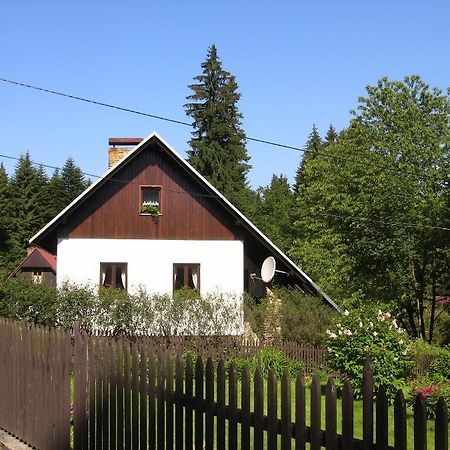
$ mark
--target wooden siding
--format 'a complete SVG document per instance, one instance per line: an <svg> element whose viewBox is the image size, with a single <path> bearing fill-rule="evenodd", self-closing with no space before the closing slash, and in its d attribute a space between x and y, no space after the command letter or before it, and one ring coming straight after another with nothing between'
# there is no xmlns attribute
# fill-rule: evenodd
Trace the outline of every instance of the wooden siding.
<svg viewBox="0 0 450 450"><path fill-rule="evenodd" d="M159 239L194 240L233 240L238 238L239 233L235 220L219 203L216 198L209 197L210 193L194 179L190 173L170 156L159 143L151 142L149 144L92 194L67 217L65 226L59 226L58 237L81 238ZM140 215L140 189L142 185L161 185L161 215L156 219L148 215Z"/></svg>

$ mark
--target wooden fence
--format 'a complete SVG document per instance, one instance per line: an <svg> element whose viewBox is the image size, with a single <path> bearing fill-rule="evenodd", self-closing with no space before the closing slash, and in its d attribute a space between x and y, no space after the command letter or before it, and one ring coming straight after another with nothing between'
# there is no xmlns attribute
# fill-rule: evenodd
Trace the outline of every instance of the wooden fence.
<svg viewBox="0 0 450 450"><path fill-rule="evenodd" d="M379 390L374 401L372 372L367 364L364 373L362 438L354 438L354 400L349 384L345 384L338 403L335 383L330 379L325 387L320 385L318 377L314 375L310 389L301 375L291 381L286 373L279 381L272 370L265 380L258 368L253 377L245 367L239 378L235 366L226 368L222 359L215 365L211 358L205 362L201 356L194 362L189 355L185 360L179 355L173 358L170 351L156 351L143 340L131 341L124 338L107 338L76 332L73 337L60 331L37 328L0 320L0 426L42 450L69 450L71 430L73 437L73 446L76 450L123 449L258 449L318 449L406 449L408 432L414 434L414 450L425 450L427 446L427 424L424 400L418 395L414 409L414 425L407 430L407 407L402 393L398 392L394 405L394 444L388 444L388 404L384 389ZM444 402L439 401L434 428L436 449L448 450L448 419ZM69 397L73 378L73 394Z"/></svg>

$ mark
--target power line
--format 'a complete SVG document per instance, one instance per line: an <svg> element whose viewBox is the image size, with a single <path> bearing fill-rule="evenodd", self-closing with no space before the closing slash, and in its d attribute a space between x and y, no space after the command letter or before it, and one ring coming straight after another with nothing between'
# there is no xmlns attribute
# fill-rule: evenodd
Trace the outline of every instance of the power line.
<svg viewBox="0 0 450 450"><path fill-rule="evenodd" d="M154 114L144 112L133 109L95 100L41 87L17 81L0 77L0 81L6 83L55 95L70 99L130 113L189 127L194 127L191 123ZM416 179L421 180L422 176L405 169L395 168L386 165L376 164L370 162L352 159L330 154L316 150L315 154L321 155L325 157L340 161L350 161L351 163L360 165L364 167L371 166L386 171L391 171L397 173L403 173L407 175L411 175ZM268 140L246 136L246 140L285 149L297 151L304 154L306 150L299 147Z"/></svg>
<svg viewBox="0 0 450 450"><path fill-rule="evenodd" d="M432 229L444 231L450 231L450 228L441 226L421 225L421 226L408 222L403 222L385 221L377 219L373 219L368 217L343 215L334 213L323 213L315 211L315 214L323 216L332 217L348 220L357 220L386 225L390 225L421 230L422 229ZM141 186L140 184L127 180L112 177L107 180L123 184ZM40 163L30 160L32 164L55 170L62 170L61 167ZM218 196L209 194L195 194L189 193L189 195L200 198L205 198L222 199ZM9 155L0 154L0 158L4 158L14 160L19 160L22 158ZM178 194L187 195L188 193L184 191L176 190L165 188L166 191ZM87 173L80 170L80 172L84 175L100 179L104 179L103 176Z"/></svg>

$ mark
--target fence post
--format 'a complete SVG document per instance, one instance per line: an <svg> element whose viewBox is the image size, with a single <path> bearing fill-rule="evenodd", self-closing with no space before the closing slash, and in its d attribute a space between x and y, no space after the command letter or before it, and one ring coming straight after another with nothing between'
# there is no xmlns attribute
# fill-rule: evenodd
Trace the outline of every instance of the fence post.
<svg viewBox="0 0 450 450"><path fill-rule="evenodd" d="M337 450L337 423L336 425L337 417L336 415L337 411L336 406L337 398L337 394L335 385L333 379L329 378L326 388L326 429L325 433L326 437L326 450Z"/></svg>
<svg viewBox="0 0 450 450"><path fill-rule="evenodd" d="M321 387L319 378L316 373L313 377L311 387L311 419L310 434L311 450L320 450L321 446Z"/></svg>
<svg viewBox="0 0 450 450"><path fill-rule="evenodd" d="M402 390L398 390L394 402L394 442L396 450L407 450L407 425L406 404Z"/></svg>
<svg viewBox="0 0 450 450"><path fill-rule="evenodd" d="M371 450L373 445L373 377L373 373L369 358L367 358L364 365L363 374L363 450Z"/></svg>
<svg viewBox="0 0 450 450"><path fill-rule="evenodd" d="M388 402L385 388L382 385L377 392L376 403L376 439L377 449L382 450L387 450L388 446Z"/></svg>
<svg viewBox="0 0 450 450"><path fill-rule="evenodd" d="M437 403L436 408L435 433L435 449L444 450L448 450L448 414L446 406L444 399L440 397Z"/></svg>
<svg viewBox="0 0 450 450"><path fill-rule="evenodd" d="M427 446L426 411L424 400L419 394L417 394L414 405L414 450L426 450Z"/></svg>

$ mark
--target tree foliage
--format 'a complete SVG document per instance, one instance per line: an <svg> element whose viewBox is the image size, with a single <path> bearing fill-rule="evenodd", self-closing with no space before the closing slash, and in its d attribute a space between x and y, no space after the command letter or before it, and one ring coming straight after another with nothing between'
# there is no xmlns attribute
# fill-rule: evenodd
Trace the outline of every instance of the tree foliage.
<svg viewBox="0 0 450 450"><path fill-rule="evenodd" d="M25 256L30 238L88 186L88 182L71 157L67 160L61 173L57 168L50 179L49 179L42 166L36 166L32 161L28 152L20 156L12 176L8 177L3 166L0 166L0 209L2 213L0 220L0 263L2 267L2 272L8 272Z"/></svg>
<svg viewBox="0 0 450 450"><path fill-rule="evenodd" d="M242 202L242 194L247 188L247 173L250 167L245 145L245 134L241 126L242 115L239 111L237 105L241 95L238 91L238 85L234 76L222 68L222 63L218 56L216 47L213 45L208 49L207 58L202 64L202 74L195 77L195 83L188 86L192 92L186 99L190 102L185 105L186 114L193 119L193 129L192 138L189 142L191 148L188 152L188 161L222 193L239 207Z"/></svg>
<svg viewBox="0 0 450 450"><path fill-rule="evenodd" d="M282 175L273 175L270 185L266 187L262 187L257 190L259 198L256 204L255 224L278 246L286 252L292 245L292 213L294 205L294 195L289 185L287 177Z"/></svg>
<svg viewBox="0 0 450 450"><path fill-rule="evenodd" d="M367 97L361 97L352 122L335 143L321 149L321 153L307 163L303 169L306 185L297 197L298 236L294 253L312 275L319 278L329 291L339 298L357 297L366 301L390 302L401 316L404 326L415 336L432 339L437 291L450 267L450 240L446 227L450 225L449 190L449 96L436 89L431 89L416 75L400 81L380 80L377 85L367 87Z"/></svg>

